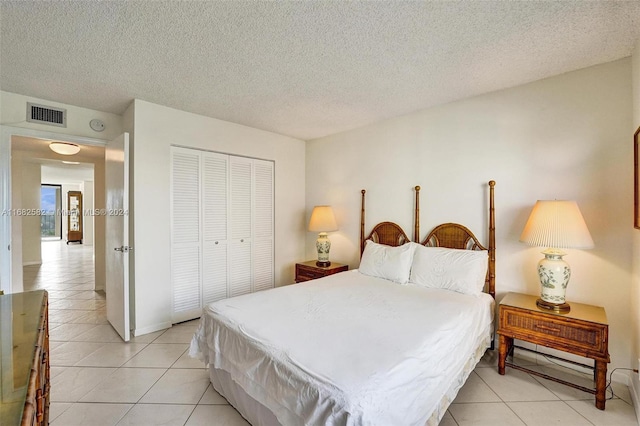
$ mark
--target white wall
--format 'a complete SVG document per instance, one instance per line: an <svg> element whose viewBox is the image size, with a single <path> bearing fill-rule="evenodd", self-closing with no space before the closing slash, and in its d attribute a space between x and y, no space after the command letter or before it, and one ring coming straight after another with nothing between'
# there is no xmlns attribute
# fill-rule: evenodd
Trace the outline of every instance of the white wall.
<svg viewBox="0 0 640 426"><path fill-rule="evenodd" d="M94 211L94 181L83 181L80 189L83 194L83 210L88 211L86 210ZM94 244L94 216L88 215L83 216L83 244L90 246Z"/></svg>
<svg viewBox="0 0 640 426"><path fill-rule="evenodd" d="M22 265L36 265L42 263L41 248L41 220L39 215L32 214L22 216ZM21 166L22 178L21 186L22 194L22 202L21 209L31 210L33 212L40 209L41 199L41 164L23 161Z"/></svg>
<svg viewBox="0 0 640 426"><path fill-rule="evenodd" d="M532 207L537 199L572 199L578 202L596 244L593 250L567 250L573 276L567 292L568 300L605 306L610 324L610 348L612 366L629 367L631 349L630 338L631 238L629 228L633 210L631 148L628 137L631 126L631 62L629 58L441 106L307 143L306 170L306 220L315 204L331 204L334 208L340 230L330 235L333 244L331 259L357 267L359 258L360 189L367 189L367 233L373 224L383 220L396 221L412 238L413 186L421 185L421 239L436 224L451 221L465 224L483 241L487 241L487 181L496 179L497 243L497 300L510 290L539 295L539 284L535 265L541 257L540 249L517 242ZM306 253L309 260L315 257L315 234L307 233Z"/></svg>
<svg viewBox="0 0 640 426"><path fill-rule="evenodd" d="M11 279L12 287L2 289L6 292L23 292L23 263L22 258L23 254L22 245L22 217L17 215L12 217L11 230L11 249L10 253L11 259ZM11 207L14 209L22 208L22 156L18 153L13 153L11 157Z"/></svg>
<svg viewBox="0 0 640 426"><path fill-rule="evenodd" d="M167 326L171 321L170 252L170 145L176 145L271 160L275 161L275 278L277 287L294 282L294 263L304 258L305 166L305 143L299 140L231 123L136 100L134 105L133 168L134 228L135 280L134 335L144 334Z"/></svg>

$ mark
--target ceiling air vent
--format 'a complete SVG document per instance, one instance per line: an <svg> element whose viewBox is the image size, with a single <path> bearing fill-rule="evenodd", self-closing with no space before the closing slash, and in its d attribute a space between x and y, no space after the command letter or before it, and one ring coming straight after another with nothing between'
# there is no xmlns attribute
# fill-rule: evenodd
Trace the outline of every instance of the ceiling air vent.
<svg viewBox="0 0 640 426"><path fill-rule="evenodd" d="M62 127L66 127L66 109L51 107L27 102L27 122L31 122Z"/></svg>

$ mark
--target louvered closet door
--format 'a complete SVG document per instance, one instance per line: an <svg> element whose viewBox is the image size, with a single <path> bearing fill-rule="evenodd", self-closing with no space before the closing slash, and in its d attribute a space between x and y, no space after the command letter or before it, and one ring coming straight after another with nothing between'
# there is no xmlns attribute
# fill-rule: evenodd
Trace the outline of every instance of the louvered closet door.
<svg viewBox="0 0 640 426"><path fill-rule="evenodd" d="M229 160L230 174L230 192L229 196L230 206L229 214L230 226L229 269L229 296L235 296L252 292L252 279L251 256L252 252L251 243L252 177L252 159L231 156Z"/></svg>
<svg viewBox="0 0 640 426"><path fill-rule="evenodd" d="M200 160L199 153L184 149L171 147L171 192L170 196L171 214L171 281L173 292L173 321L177 322L196 317L200 315L201 306L200 267L201 252L200 231Z"/></svg>
<svg viewBox="0 0 640 426"><path fill-rule="evenodd" d="M272 161L254 160L254 192L253 196L254 204L253 264L253 291L265 290L274 287L274 165Z"/></svg>
<svg viewBox="0 0 640 426"><path fill-rule="evenodd" d="M202 287L203 303L207 304L227 297L227 281L228 275L227 266L228 260L227 251L228 247L227 228L228 213L227 208L228 184L228 172L229 156L211 153L202 153L202 212L203 234L203 280Z"/></svg>

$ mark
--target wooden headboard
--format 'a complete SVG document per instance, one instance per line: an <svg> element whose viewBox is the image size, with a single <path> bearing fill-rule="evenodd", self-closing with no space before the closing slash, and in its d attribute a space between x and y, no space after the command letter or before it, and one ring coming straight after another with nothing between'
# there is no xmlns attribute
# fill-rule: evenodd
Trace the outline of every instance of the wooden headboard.
<svg viewBox="0 0 640 426"><path fill-rule="evenodd" d="M495 299L495 216L494 193L495 181L491 180L488 184L489 188L489 236L488 247L483 246L472 232L465 226L455 223L447 223L436 226L420 244L430 247L438 247L473 250L488 250L488 269L485 284L485 292L489 294ZM362 256L366 240L371 240L378 243L393 246L398 246L411 241L399 225L392 222L382 222L376 225L365 239L365 189L362 190L361 211L360 248ZM418 242L420 230L419 213L419 200L420 186L415 186L414 228L414 242Z"/></svg>
<svg viewBox="0 0 640 426"><path fill-rule="evenodd" d="M399 246L411 241L401 227L395 223L391 222L382 222L377 224L373 229L369 235L365 238L365 199L366 190L361 190L361 211L360 244L361 257L364 250L366 240L371 240L377 243L392 246ZM414 242L418 242L419 236L419 196L420 186L415 186L414 231Z"/></svg>
<svg viewBox="0 0 640 426"><path fill-rule="evenodd" d="M441 247L458 249L477 250L488 250L488 267L487 276L485 282L485 292L489 294L495 299L495 216L494 193L495 181L492 180L488 182L489 188L489 236L488 247L483 246L472 232L465 226L455 223L447 223L436 226L420 244L430 247Z"/></svg>

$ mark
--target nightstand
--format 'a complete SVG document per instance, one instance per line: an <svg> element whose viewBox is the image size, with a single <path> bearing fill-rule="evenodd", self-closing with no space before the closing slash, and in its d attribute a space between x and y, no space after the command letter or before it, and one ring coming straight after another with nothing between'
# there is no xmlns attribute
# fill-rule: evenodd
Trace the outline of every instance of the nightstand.
<svg viewBox="0 0 640 426"><path fill-rule="evenodd" d="M322 267L316 266L316 260L310 261L300 263L296 263L295 270L295 279L296 283L312 280L348 270L348 265L342 264L335 262L331 262L331 265L327 267Z"/></svg>
<svg viewBox="0 0 640 426"><path fill-rule="evenodd" d="M608 350L608 324L604 308L585 304L571 303L570 312L563 314L542 310L536 306L537 296L509 292L502 300L499 307L499 355L498 370L501 375L505 375L505 365L546 379L558 382L595 395L597 409L605 410L605 398L607 365L610 361ZM513 339L540 345L594 360L594 367L568 361L594 370L595 389L588 388L543 374L506 361L507 356L514 350ZM562 359L551 355L551 358Z"/></svg>

